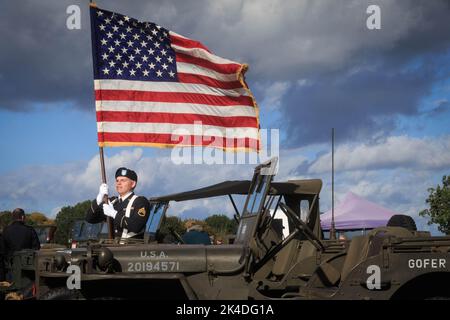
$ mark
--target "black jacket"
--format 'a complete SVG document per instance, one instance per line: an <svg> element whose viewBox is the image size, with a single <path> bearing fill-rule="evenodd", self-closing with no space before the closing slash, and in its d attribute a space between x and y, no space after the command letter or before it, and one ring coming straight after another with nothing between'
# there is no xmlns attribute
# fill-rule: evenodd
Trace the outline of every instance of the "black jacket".
<svg viewBox="0 0 450 320"><path fill-rule="evenodd" d="M19 251L23 249L29 249L40 250L40 242L37 234L33 227L26 225L21 221L15 221L5 228L3 232L3 249L6 256L12 255L15 251Z"/></svg>
<svg viewBox="0 0 450 320"><path fill-rule="evenodd" d="M120 203L118 199L113 205L114 209L118 212L114 220L115 237L121 237L124 228L128 230L128 232L132 232L137 234L134 238L142 238L145 230L146 223L149 217L150 205L147 199L142 196L137 197L132 205L129 218L125 217L127 205L134 194L133 193ZM96 200L92 200L91 206L86 213L86 221L90 223L99 223L105 221L108 216L104 215L102 204L98 206ZM109 200L112 202L118 198L112 196Z"/></svg>
<svg viewBox="0 0 450 320"><path fill-rule="evenodd" d="M193 230L187 232L182 236L182 240L183 240L185 244L201 244L210 245L211 241L207 232L203 231Z"/></svg>

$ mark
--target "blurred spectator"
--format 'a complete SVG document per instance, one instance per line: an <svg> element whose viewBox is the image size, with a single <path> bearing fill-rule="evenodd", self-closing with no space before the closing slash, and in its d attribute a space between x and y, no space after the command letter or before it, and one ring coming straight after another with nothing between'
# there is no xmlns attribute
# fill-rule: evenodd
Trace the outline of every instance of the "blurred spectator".
<svg viewBox="0 0 450 320"><path fill-rule="evenodd" d="M29 226L25 224L25 215L24 210L20 208L16 208L12 213L12 223L5 228L3 232L3 236L2 243L5 257L11 256L14 252L19 251L25 249L29 249L40 250L40 242L37 234L33 227Z"/></svg>
<svg viewBox="0 0 450 320"><path fill-rule="evenodd" d="M182 241L183 240L185 244L201 244L210 245L211 243L208 233L204 231L202 226L197 222L192 220L188 220L185 224L187 231L182 237Z"/></svg>
<svg viewBox="0 0 450 320"><path fill-rule="evenodd" d="M339 241L347 241L348 239L346 235L344 234L346 233L340 233L339 236Z"/></svg>

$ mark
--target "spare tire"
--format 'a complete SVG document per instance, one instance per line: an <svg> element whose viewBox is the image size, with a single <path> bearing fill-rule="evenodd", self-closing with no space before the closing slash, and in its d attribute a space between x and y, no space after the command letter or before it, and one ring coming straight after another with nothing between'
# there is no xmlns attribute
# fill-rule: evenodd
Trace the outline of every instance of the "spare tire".
<svg viewBox="0 0 450 320"><path fill-rule="evenodd" d="M411 217L407 215L393 215L389 220L387 223L388 228L389 227L401 227L405 228L410 231L417 231L416 223L415 222L412 217Z"/></svg>

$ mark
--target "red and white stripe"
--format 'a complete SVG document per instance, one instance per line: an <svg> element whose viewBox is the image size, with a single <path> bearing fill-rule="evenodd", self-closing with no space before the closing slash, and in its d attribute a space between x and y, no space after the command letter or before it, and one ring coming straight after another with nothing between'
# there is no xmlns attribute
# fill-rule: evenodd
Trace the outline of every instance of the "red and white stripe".
<svg viewBox="0 0 450 320"><path fill-rule="evenodd" d="M260 150L258 109L255 102L243 79L246 66L214 55L201 43L170 32L172 47L175 51L179 82L161 82L118 80L94 80L99 146L146 145L150 146L171 147L179 145L188 146L213 146L218 148L235 150L240 149Z"/></svg>

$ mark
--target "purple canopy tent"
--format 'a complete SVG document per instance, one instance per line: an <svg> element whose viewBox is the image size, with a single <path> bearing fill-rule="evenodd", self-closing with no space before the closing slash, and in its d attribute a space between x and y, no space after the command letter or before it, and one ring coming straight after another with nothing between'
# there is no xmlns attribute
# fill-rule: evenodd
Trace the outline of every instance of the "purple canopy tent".
<svg viewBox="0 0 450 320"><path fill-rule="evenodd" d="M399 214L360 197L352 192L348 192L342 202L335 207L334 213L336 230L348 230L371 229L378 227L385 226L389 219L394 215ZM331 209L323 214L320 215L322 230L331 230Z"/></svg>

